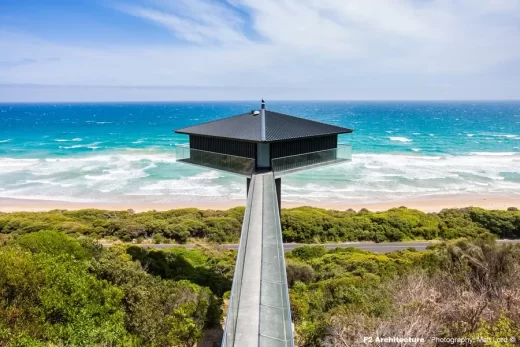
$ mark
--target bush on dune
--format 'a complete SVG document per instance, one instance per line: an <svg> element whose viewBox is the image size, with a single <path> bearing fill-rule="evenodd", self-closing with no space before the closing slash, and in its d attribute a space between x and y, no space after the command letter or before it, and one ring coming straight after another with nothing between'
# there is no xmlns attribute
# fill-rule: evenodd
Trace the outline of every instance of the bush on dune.
<svg viewBox="0 0 520 347"><path fill-rule="evenodd" d="M108 238L114 238L129 242L135 239L152 239L157 235L179 243L186 243L189 238L206 239L211 242L233 242L238 240L242 221L244 208L236 208L225 211L201 210L193 208L158 212L154 211L139 213L131 211L111 211L90 209L74 211L56 210L45 212L24 212L6 213L0 215L0 233L18 235L45 230L55 230L74 236L88 236L95 239Z"/></svg>
<svg viewBox="0 0 520 347"><path fill-rule="evenodd" d="M462 237L475 237L489 233L502 238L520 238L520 211L511 209L507 211L487 210L478 208L446 209L438 213L424 213L420 211L401 207L382 212L358 211L338 211L307 207L283 209L281 221L284 242L312 243L358 241L369 241L380 242L413 240L452 239ZM170 242L185 243L191 239L204 240L211 243L231 243L239 241L244 208L240 207L224 211L189 209L180 209L161 212L153 211L138 213L131 211L110 211L89 209L76 211L64 211L9 213L0 214L0 233L16 236L43 230L56 230L72 236L86 236L97 239L107 238L121 240L127 242L146 239L166 243Z"/></svg>
<svg viewBox="0 0 520 347"><path fill-rule="evenodd" d="M75 239L56 231L43 231L23 235L0 247L0 345L11 346L35 346L60 345L83 346L107 345L114 346L191 346L202 337L204 328L219 324L221 316L220 301L209 289L188 281L189 274L178 273L178 281L155 276L146 271L140 262L135 262L124 246L105 249L87 240ZM203 258L199 251L185 251L185 258Z"/></svg>
<svg viewBox="0 0 520 347"><path fill-rule="evenodd" d="M352 211L334 211L307 207L284 210L282 217L282 227L284 231L284 237L287 242L298 242L305 243L335 241L374 241L378 242L389 241L400 241L414 239L433 239L438 237L439 227L439 218L434 214L428 214L415 210L404 208L391 209L385 212L375 212L361 211L357 213Z"/></svg>
<svg viewBox="0 0 520 347"><path fill-rule="evenodd" d="M220 296L231 289L234 267L235 251L223 251L216 254L212 254L202 250L194 251L178 248L171 249L166 251L150 250L143 249L139 247L133 246L127 249L127 253L135 260L146 266L149 273L153 274L165 279L182 280L188 280L199 285L210 288L213 292Z"/></svg>
<svg viewBox="0 0 520 347"><path fill-rule="evenodd" d="M313 267L317 281L309 283L296 282L290 290L291 306L295 323L297 344L303 346L364 346L363 336L407 336L424 337L428 341L431 336L459 338L463 337L510 338L512 332L520 330L520 290L517 285L520 280L520 244L497 244L491 236L471 240L465 239L450 241L425 252L408 250L379 255L366 251L343 249L331 250L322 256L300 261ZM432 341L426 346L437 346Z"/></svg>

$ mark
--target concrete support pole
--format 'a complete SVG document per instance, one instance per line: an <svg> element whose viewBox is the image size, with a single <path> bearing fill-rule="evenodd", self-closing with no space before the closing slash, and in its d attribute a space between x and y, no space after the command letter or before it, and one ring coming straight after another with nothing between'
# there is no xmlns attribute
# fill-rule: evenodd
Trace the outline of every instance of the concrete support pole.
<svg viewBox="0 0 520 347"><path fill-rule="evenodd" d="M279 215L281 216L281 178L276 178L275 180L276 192L277 196L278 204Z"/></svg>

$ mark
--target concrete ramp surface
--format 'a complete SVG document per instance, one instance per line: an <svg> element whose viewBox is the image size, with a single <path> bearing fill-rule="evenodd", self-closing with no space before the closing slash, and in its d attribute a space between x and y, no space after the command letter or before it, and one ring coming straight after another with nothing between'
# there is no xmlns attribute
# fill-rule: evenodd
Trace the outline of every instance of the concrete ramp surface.
<svg viewBox="0 0 520 347"><path fill-rule="evenodd" d="M274 175L271 171L267 173L252 175L248 194L232 288L226 320L223 342L222 346L229 347L286 347L293 346L292 326L280 220Z"/></svg>

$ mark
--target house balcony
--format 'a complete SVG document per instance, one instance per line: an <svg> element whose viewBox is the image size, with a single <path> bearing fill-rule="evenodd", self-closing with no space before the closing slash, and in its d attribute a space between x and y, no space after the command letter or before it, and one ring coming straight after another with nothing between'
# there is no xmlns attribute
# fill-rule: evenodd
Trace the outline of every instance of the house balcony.
<svg viewBox="0 0 520 347"><path fill-rule="evenodd" d="M352 145L338 145L337 148L289 156L272 159L271 162L272 169L276 177L292 173L309 169L318 168L325 166L348 162L352 160Z"/></svg>
<svg viewBox="0 0 520 347"><path fill-rule="evenodd" d="M187 145L176 145L176 161L191 164L224 171L243 176L251 176L255 170L255 160L250 158L241 157L219 153L200 150L191 148Z"/></svg>

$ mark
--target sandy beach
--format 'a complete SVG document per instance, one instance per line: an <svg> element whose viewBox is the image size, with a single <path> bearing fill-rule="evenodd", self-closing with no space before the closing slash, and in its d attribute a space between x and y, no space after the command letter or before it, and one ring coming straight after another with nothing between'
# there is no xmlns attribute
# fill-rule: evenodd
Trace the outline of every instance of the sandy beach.
<svg viewBox="0 0 520 347"><path fill-rule="evenodd" d="M437 212L445 208L459 208L471 206L480 207L488 209L506 209L510 207L520 207L520 197L516 196L477 195L473 196L447 195L425 199L398 200L383 202L337 202L333 203L312 201L290 202L284 202L282 197L282 208L290 208L304 206L309 206L339 210L353 209L358 210L365 208L372 211L381 211L396 207L404 206L426 212ZM245 205L245 199L240 199L220 201L179 201L167 203L145 203L141 201L113 202L96 202L92 203L40 200L0 198L0 211L5 212L28 211L46 211L57 209L75 210L92 208L110 210L124 210L131 209L137 212L153 210L160 211L183 208L192 208L222 210Z"/></svg>

